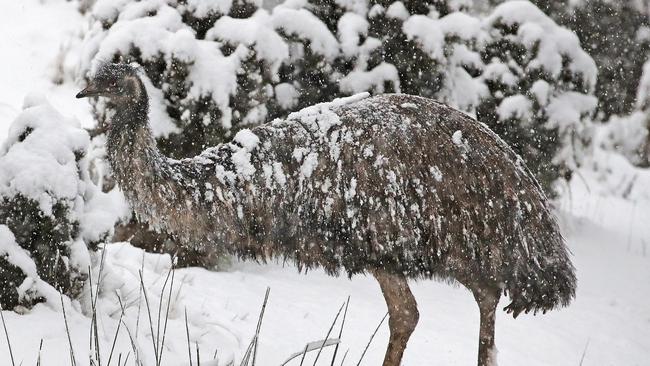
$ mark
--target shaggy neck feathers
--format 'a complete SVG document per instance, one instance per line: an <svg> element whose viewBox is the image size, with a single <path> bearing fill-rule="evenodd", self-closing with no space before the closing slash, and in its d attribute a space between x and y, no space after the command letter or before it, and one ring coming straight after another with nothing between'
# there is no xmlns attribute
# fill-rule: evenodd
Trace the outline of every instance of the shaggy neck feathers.
<svg viewBox="0 0 650 366"><path fill-rule="evenodd" d="M131 185L130 176L153 174L156 172L138 171L132 163L137 162L138 167L154 167L153 161L147 161L156 158L160 155L148 123L148 97L142 84L138 79L139 91L135 93L136 97L119 97L114 100L116 112L110 123L108 137L108 155L112 166L123 189L128 189Z"/></svg>
<svg viewBox="0 0 650 366"><path fill-rule="evenodd" d="M169 161L159 152L148 122L148 96L140 80L134 97L122 97L114 99L116 112L109 127L107 148L109 161L119 185L136 212L141 218L151 222L156 229L163 228L153 220L157 217L171 214L170 205L156 193L165 182L161 178L161 173L168 170Z"/></svg>
<svg viewBox="0 0 650 366"><path fill-rule="evenodd" d="M116 113L109 128L107 148L109 161L117 181L140 221L146 221L155 231L163 231L173 235L184 244L203 245L221 235L228 229L224 228L216 233L211 219L216 211L214 203L210 206L205 203L206 187L216 187L217 182L207 183L208 178L204 170L187 160L180 161L167 158L158 149L148 121L148 96L142 83L138 79L138 87L130 98L124 97L114 99L116 106ZM228 210L219 210L219 215L226 216Z"/></svg>

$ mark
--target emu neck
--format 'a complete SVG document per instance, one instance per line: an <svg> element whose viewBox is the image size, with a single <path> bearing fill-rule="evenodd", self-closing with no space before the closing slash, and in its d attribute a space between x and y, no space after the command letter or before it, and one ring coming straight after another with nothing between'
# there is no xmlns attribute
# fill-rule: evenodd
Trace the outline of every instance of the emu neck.
<svg viewBox="0 0 650 366"><path fill-rule="evenodd" d="M192 238L204 238L208 232L207 227L209 220L208 215L201 206L201 200L196 199L201 193L197 188L205 186L194 184L201 179L192 173L192 167L183 166L180 162L165 157L158 149L148 122L148 100L143 88L139 98L117 101L117 110L109 129L107 146L108 158L118 184L140 220L146 222L157 231L165 231L186 242Z"/></svg>
<svg viewBox="0 0 650 366"><path fill-rule="evenodd" d="M120 184L129 183L128 173L138 174L134 169L146 169L139 174L147 173L148 168L152 169L155 164L149 160L158 158L160 155L148 123L148 99L145 93L141 93L139 98L129 100L125 98L117 101L116 106L116 113L112 119L109 128L107 149L110 162L116 174ZM136 163L137 167L132 164Z"/></svg>
<svg viewBox="0 0 650 366"><path fill-rule="evenodd" d="M139 215L150 216L142 209L146 207L156 208L156 202L152 202L162 166L167 163L167 159L162 156L157 148L156 143L148 123L148 99L143 87L139 97L129 99L125 98L116 100L116 112L109 127L107 146L108 158L118 184L135 210Z"/></svg>

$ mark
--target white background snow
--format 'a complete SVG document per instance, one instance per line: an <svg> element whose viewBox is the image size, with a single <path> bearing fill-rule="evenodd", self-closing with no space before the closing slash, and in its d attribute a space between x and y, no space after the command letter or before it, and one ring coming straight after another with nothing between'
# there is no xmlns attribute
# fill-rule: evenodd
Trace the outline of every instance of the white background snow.
<svg viewBox="0 0 650 366"><path fill-rule="evenodd" d="M595 154L593 160L571 184L570 193L564 195L558 211L578 275L577 298L570 307L543 315L524 315L514 320L501 311L497 318L497 344L500 365L650 365L650 173L633 168L622 157L603 152ZM188 364L184 314L187 309L191 341L199 345L203 362L212 359L216 348L221 360L241 357L254 333L258 314L266 287L271 290L259 341L258 360L259 365L278 365L291 354L302 350L306 343L323 338L339 306L350 296L350 306L339 355L350 349L347 360L354 365L386 309L377 283L370 277L332 278L317 270L302 276L291 265L236 263L228 272L212 272L202 269L176 270L163 365ZM33 91L43 93L56 109L68 117L74 117L83 125L91 125L92 119L87 101L73 98L79 86L74 80L65 80L59 86L52 81L58 55L73 34L85 26L73 3L60 0L0 0L0 48L3 54L0 64L0 141L4 140L10 124L21 110L24 96ZM422 316L404 357L405 366L475 364L478 330L478 310L470 293L466 289L429 281L412 284ZM143 268L143 278L156 315L160 291L169 267L169 257L143 253L127 244L111 244L107 249L105 274L98 308L101 345L106 361L119 316L118 294L127 307L124 324L133 332L138 318L139 270ZM42 365L69 364L68 342L60 306L39 304L25 315L3 311L17 364L35 365L40 342L43 338ZM65 304L78 365L87 365L88 340L90 320L81 310L85 305ZM141 308L137 340L146 364L153 364L153 354L145 309ZM363 364L380 365L389 331L384 323L373 342ZM122 327L116 348L124 357L131 349L128 336ZM0 364L10 364L6 340L0 336ZM592 170L593 164L606 167L612 172L605 177ZM624 200L620 190L630 185L634 187ZM321 359L329 360L330 350Z"/></svg>

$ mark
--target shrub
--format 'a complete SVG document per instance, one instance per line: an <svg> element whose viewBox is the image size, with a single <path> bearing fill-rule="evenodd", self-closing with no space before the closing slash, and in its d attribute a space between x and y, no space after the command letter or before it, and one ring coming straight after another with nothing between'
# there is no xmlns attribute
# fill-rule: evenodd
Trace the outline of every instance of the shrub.
<svg viewBox="0 0 650 366"><path fill-rule="evenodd" d="M99 153L90 144L88 133L77 125L75 121L65 118L37 95L26 98L24 109L10 127L9 135L0 152L0 303L3 308L13 308L19 305L28 306L44 300L54 293L52 289L71 296L77 296L83 288L89 266L89 249L94 250L97 244L110 237L115 223L124 214L125 204L115 192L104 193L92 179L95 154Z"/></svg>

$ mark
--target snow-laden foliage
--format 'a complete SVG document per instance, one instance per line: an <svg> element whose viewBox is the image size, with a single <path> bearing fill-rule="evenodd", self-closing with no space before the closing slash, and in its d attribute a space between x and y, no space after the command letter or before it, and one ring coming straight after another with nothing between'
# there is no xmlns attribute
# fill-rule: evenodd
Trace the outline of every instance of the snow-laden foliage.
<svg viewBox="0 0 650 366"><path fill-rule="evenodd" d="M597 71L595 63L587 53L583 51L576 35L568 29L560 27L533 5L524 1L511 1L497 7L484 23L490 35L482 54L485 65L482 77L490 89L490 97L482 100L478 110L478 119L489 125L519 153L549 192L552 184L559 176L568 179L581 162L589 145L591 133L590 122L598 102L593 94L596 83Z"/></svg>
<svg viewBox="0 0 650 366"><path fill-rule="evenodd" d="M124 211L124 202L116 192L103 193L93 178L102 169L101 162L95 158L102 154L101 149L90 145L89 135L77 122L61 115L38 95L32 95L25 99L24 109L10 127L8 137L0 151L0 249L0 302L4 308L12 308L19 304L27 306L51 297L55 293L52 288L69 295L77 295L82 289L90 263L88 249L109 237L117 220Z"/></svg>
<svg viewBox="0 0 650 366"><path fill-rule="evenodd" d="M599 102L598 109L604 120L613 115L622 115L634 111L636 93L644 62L650 49L650 21L647 1L631 0L529 0L561 25L573 30L579 38L584 48L596 61L598 68L598 80L596 92ZM488 0L492 4L500 4L507 0Z"/></svg>
<svg viewBox="0 0 650 366"><path fill-rule="evenodd" d="M270 20L262 14L254 14L255 2L237 1L173 1L167 2L151 0L120 2L99 0L94 6L91 15L95 22L86 36L81 59L81 74L93 72L91 60L136 62L142 65L147 77L145 81L151 98L153 128L165 152L177 158L195 154L207 146L216 144L229 135L234 124L258 124L266 120L265 104L271 93L267 83L278 67L277 59L287 53L286 46L276 48L276 41L266 29ZM101 123L110 117L110 108L97 104L96 110ZM233 45L228 37L245 43L264 45L266 49ZM234 19L251 16L252 22ZM218 38L225 42L214 42Z"/></svg>
<svg viewBox="0 0 650 366"><path fill-rule="evenodd" d="M147 0L120 2L99 0L93 8L91 17L95 21L86 38L80 70L82 75L88 75L96 61L134 61L143 66L151 102L153 128L163 152L177 157L192 155L229 137L240 128L258 124L297 109L345 95L366 91L373 93L400 92L434 98L478 116L520 153L547 190L558 177L569 177L580 161L590 134L588 120L598 103L592 96L596 79L595 63L583 50L575 34L559 26L528 1L514 1L501 5L484 16L470 13L471 1L313 1L287 1L270 9L262 9L257 2L232 1L200 2ZM110 114L100 102L95 109L103 122Z"/></svg>
<svg viewBox="0 0 650 366"><path fill-rule="evenodd" d="M650 136L648 130L650 123L650 60L644 64L643 73L640 79L637 93L635 110L628 114L619 116L615 115L611 116L608 121L599 128L596 138L597 146L609 152L616 152L622 155L632 164L637 166L646 167L650 166Z"/></svg>
<svg viewBox="0 0 650 366"><path fill-rule="evenodd" d="M469 4L461 2L412 2L368 2L369 9L355 10L344 2L335 2L340 14L338 25L343 57L352 65L351 71L340 80L340 92L345 93L366 91L381 92L394 90L434 98L472 114L491 127L520 154L548 192L553 193L552 185L560 177L568 178L581 162L590 141L590 120L598 102L593 95L597 73L595 63L583 49L575 33L559 26L528 1L512 1L495 8L487 16L477 16L465 11Z"/></svg>
<svg viewBox="0 0 650 366"><path fill-rule="evenodd" d="M461 12L454 12L441 17L430 13L426 15L392 11L400 2L393 3L385 12L389 17L398 13L404 19L401 29L409 41L414 39L416 48L428 55L422 63L421 56L409 55L416 67L404 62L406 68L399 71L411 84L408 92L431 96L477 116L480 121L487 124L514 148L520 154L548 192L553 194L552 185L559 177L570 178L570 174L580 163L590 140L590 119L598 103L593 94L597 73L595 64L588 54L582 50L579 40L570 30L560 27L528 1L512 1L495 8L484 19ZM413 47L399 38L393 46L395 55L408 54ZM427 61L436 63L423 76L411 72L424 65ZM425 79L434 75L434 69L438 74L438 79L433 81ZM385 24L387 20L382 19L378 24ZM381 55L392 53L382 50Z"/></svg>
<svg viewBox="0 0 650 366"><path fill-rule="evenodd" d="M617 152L626 158L631 164L644 167L648 166L649 141L648 126L650 121L647 110L636 110L629 114L622 116L613 116L602 126L597 129L595 141L599 147L610 152Z"/></svg>

